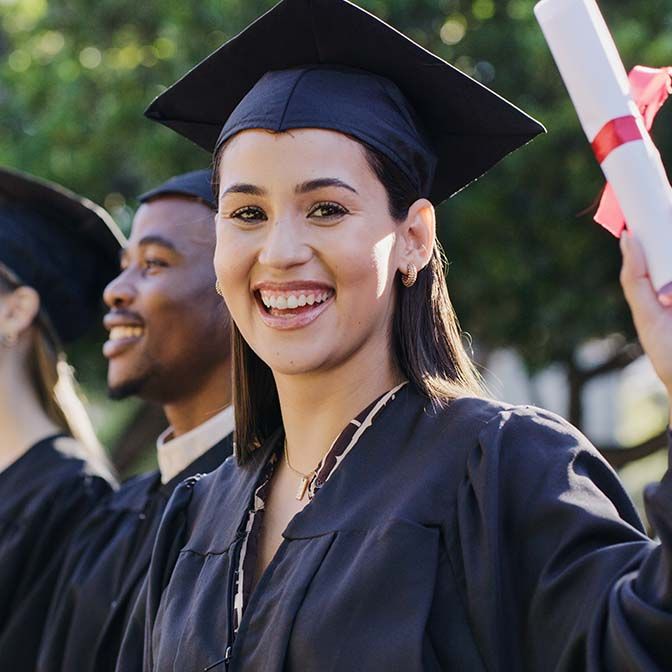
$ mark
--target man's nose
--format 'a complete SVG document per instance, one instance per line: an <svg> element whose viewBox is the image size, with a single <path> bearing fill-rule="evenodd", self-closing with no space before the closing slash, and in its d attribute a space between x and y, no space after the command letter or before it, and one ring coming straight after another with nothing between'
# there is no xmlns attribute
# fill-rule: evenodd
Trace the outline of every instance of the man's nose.
<svg viewBox="0 0 672 672"><path fill-rule="evenodd" d="M128 270L124 270L107 285L104 291L103 296L104 301L109 308L121 308L130 305L133 301L136 295L136 290L134 285L129 276L130 274Z"/></svg>

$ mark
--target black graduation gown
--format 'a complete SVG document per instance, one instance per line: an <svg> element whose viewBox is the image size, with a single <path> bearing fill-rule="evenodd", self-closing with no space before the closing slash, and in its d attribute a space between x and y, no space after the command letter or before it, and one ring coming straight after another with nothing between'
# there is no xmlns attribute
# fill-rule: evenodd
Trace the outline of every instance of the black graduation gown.
<svg viewBox="0 0 672 672"><path fill-rule="evenodd" d="M95 503L111 489L104 479L88 474L84 462L61 452L53 445L60 435L41 440L16 461L0 473L0 667L4 670L33 670L49 604L68 542L77 526Z"/></svg>
<svg viewBox="0 0 672 672"><path fill-rule="evenodd" d="M118 652L128 617L148 569L156 532L166 505L175 488L188 476L213 471L232 453L232 435L229 435L192 463L168 483L162 485L159 471L132 478L92 512L75 536L62 570L49 614L49 623L40 652L38 670L42 672L101 672L114 669Z"/></svg>
<svg viewBox="0 0 672 672"><path fill-rule="evenodd" d="M159 531L145 588L146 600L135 605L146 612L144 671L281 672L490 670L581 671L672 670L672 602L670 554L672 547L672 477L669 473L647 496L648 512L663 545L649 540L615 473L580 433L550 412L469 398L457 400L437 412L409 385L386 408L311 501L287 526L282 544L248 600L235 640L233 636L233 588L253 495L268 456L277 448L268 444L243 468L231 459L209 476L184 482L174 493ZM123 650L117 668L122 672L138 669L137 652Z"/></svg>

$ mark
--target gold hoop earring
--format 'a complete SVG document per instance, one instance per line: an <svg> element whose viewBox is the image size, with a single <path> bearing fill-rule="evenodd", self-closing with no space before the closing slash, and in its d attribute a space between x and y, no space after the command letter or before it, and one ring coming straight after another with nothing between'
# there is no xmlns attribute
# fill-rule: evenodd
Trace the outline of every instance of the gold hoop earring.
<svg viewBox="0 0 672 672"><path fill-rule="evenodd" d="M218 280L217 280L215 284L215 290L217 294L221 297L223 297L221 286Z"/></svg>
<svg viewBox="0 0 672 672"><path fill-rule="evenodd" d="M401 279L404 286L408 288L412 287L415 283L417 279L418 272L416 266L410 262L407 267L406 275L402 273L402 277Z"/></svg>

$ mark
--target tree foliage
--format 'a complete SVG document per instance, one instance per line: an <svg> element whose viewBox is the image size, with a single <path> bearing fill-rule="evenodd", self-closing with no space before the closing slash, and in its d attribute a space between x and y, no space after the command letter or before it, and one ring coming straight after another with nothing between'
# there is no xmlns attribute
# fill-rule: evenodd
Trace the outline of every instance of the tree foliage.
<svg viewBox="0 0 672 672"><path fill-rule="evenodd" d="M540 119L550 131L440 208L440 235L451 263L448 281L464 327L486 346L516 346L531 367L571 358L577 344L589 338L618 332L631 335L631 325L618 285L619 254L615 240L591 222L591 209L604 183L532 13L534 0L364 0L361 4ZM209 156L171 132L142 118L142 111L154 96L273 3L269 0L134 1L124 0L0 0L0 161L58 181L105 204L123 225L128 225L137 194L173 174L209 164ZM638 63L659 66L672 64L672 7L667 0L602 0L601 5L628 68ZM672 160L671 109L662 113L654 131L661 152Z"/></svg>

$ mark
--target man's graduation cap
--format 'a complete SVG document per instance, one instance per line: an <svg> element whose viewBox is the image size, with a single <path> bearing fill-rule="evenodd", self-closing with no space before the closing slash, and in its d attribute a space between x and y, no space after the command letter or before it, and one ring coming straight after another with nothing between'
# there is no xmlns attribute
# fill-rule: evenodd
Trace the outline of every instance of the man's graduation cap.
<svg viewBox="0 0 672 672"><path fill-rule="evenodd" d="M162 184L144 193L139 197L139 201L143 204L164 196L184 196L193 198L202 202L209 207L216 210L217 208L212 188L212 170L198 170L172 177Z"/></svg>
<svg viewBox="0 0 672 672"><path fill-rule="evenodd" d="M39 293L42 306L60 339L64 342L72 341L84 333L98 316L104 287L119 271L119 251L125 240L123 235L111 217L104 209L56 184L6 168L0 168L0 264L6 267L21 283L32 287Z"/></svg>
<svg viewBox="0 0 672 672"><path fill-rule="evenodd" d="M545 130L542 125L503 98L423 48L387 24L346 0L284 0L230 40L153 101L145 113L211 152L240 130L258 128L280 131L295 128L325 128L346 133L370 145L391 159L417 187L420 193L438 204L480 176L505 156Z"/></svg>

